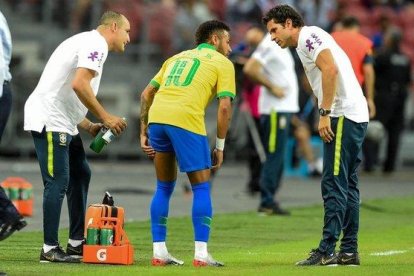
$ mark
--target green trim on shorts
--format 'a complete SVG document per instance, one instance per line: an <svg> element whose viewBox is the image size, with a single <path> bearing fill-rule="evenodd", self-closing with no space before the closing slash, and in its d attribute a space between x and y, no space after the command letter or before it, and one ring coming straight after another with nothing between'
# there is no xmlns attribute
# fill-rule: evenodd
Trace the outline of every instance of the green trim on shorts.
<svg viewBox="0 0 414 276"><path fill-rule="evenodd" d="M341 151L342 142L343 126L344 116L340 116L338 120L336 135L335 147L334 164L334 176L338 176L339 174L340 167Z"/></svg>

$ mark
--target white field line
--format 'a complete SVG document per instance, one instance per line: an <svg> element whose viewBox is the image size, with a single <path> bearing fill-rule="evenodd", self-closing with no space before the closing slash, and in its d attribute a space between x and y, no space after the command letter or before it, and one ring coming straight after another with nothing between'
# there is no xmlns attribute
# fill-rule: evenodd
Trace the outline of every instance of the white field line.
<svg viewBox="0 0 414 276"><path fill-rule="evenodd" d="M403 254L407 252L409 250L389 250L391 251L377 252L372 253L369 255L376 256L388 256L392 255Z"/></svg>

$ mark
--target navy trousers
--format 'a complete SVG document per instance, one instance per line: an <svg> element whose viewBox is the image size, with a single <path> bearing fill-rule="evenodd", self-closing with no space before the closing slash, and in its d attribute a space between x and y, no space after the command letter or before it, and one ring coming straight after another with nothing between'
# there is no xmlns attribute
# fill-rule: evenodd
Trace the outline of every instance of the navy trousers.
<svg viewBox="0 0 414 276"><path fill-rule="evenodd" d="M331 118L331 127L335 135L334 140L329 143L324 143L323 164L323 172L321 186L322 194L324 205L324 219L323 236L319 246L319 250L328 254L333 253L342 229L343 235L341 242L340 251L347 253L355 253L358 249L357 239L359 227L359 203L360 199L358 183L358 173L357 169L361 162L362 154L361 150L368 123L356 123L342 116L338 118Z"/></svg>
<svg viewBox="0 0 414 276"><path fill-rule="evenodd" d="M59 244L58 237L58 233L61 210L63 199L66 193L69 213L69 239L82 240L84 237L84 220L85 216L88 190L91 176L91 172L88 164L80 135L71 136L65 133L53 132L47 132L43 129L42 133L32 131L36 152L40 167L44 186L43 201L43 215L44 243L53 246Z"/></svg>
<svg viewBox="0 0 414 276"><path fill-rule="evenodd" d="M277 113L275 112L269 115L261 115L260 122L261 130L260 128L262 142L266 151L266 160L262 167L260 180L261 198L260 206L262 207L271 208L278 204L274 197L280 186L284 165L284 155L286 144L288 137L291 113Z"/></svg>
<svg viewBox="0 0 414 276"><path fill-rule="evenodd" d="M6 194L3 188L1 186L0 188L0 226L4 223L11 223L19 219L20 217L20 213L19 215L18 211L13 204L9 199Z"/></svg>
<svg viewBox="0 0 414 276"><path fill-rule="evenodd" d="M0 99L0 141L7 123L11 111L12 101L12 92L10 88L10 82L4 82L3 87L3 93ZM4 190L0 186L0 225L6 222L11 222L21 217L17 210L7 196Z"/></svg>
<svg viewBox="0 0 414 276"><path fill-rule="evenodd" d="M6 81L3 85L3 93L1 97L0 98L0 141L7 123L9 115L10 115L12 103L12 92L10 88L10 83Z"/></svg>

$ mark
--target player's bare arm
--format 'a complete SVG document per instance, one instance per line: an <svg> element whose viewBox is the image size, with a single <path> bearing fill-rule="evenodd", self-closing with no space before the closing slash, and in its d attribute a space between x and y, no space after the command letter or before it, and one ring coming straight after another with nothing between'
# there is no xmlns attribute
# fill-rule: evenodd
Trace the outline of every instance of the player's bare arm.
<svg viewBox="0 0 414 276"><path fill-rule="evenodd" d="M98 102L90 84L91 80L95 77L95 71L85 68L77 68L74 78L72 82L72 88L75 92L77 96L80 100L88 109L91 113L95 115L98 119L102 121L105 126L109 128L117 135L121 133L125 129L127 125L125 120L120 117L109 114L111 113L106 112L102 105Z"/></svg>
<svg viewBox="0 0 414 276"><path fill-rule="evenodd" d="M141 94L141 100L140 117L141 125L140 140L140 144L142 149L147 155L151 159L155 157L155 152L153 148L149 145L147 129L148 127L148 116L149 110L152 104L155 94L158 90L159 89L153 86L154 85L149 84L144 90Z"/></svg>
<svg viewBox="0 0 414 276"><path fill-rule="evenodd" d="M232 111L231 98L229 97L223 97L219 99L219 103L217 117L217 139L225 139L230 123L232 115ZM220 168L223 162L223 150L216 147L213 152L213 163L212 170L214 171Z"/></svg>
<svg viewBox="0 0 414 276"><path fill-rule="evenodd" d="M316 60L317 67L321 70L322 74L322 84L323 98L320 107L326 110L330 110L332 106L335 95L336 85L337 81L338 69L334 61L331 51L328 49L323 49L319 54ZM334 134L332 130L329 116L320 116L319 125L318 129L320 136L324 142L330 142L333 140Z"/></svg>

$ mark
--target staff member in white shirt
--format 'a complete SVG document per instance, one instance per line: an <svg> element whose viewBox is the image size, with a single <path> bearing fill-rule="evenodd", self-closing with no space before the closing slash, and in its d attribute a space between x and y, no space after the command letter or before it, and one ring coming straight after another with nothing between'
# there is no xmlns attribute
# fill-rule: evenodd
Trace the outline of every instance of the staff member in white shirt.
<svg viewBox="0 0 414 276"><path fill-rule="evenodd" d="M245 74L253 80L261 85L259 101L260 125L260 130L262 142L266 151L266 160L262 167L260 179L261 201L258 210L259 213L270 215L290 215L289 211L282 209L275 196L280 187L283 172L284 162L284 154L289 132L289 127L292 114L299 112L298 97L298 83L295 71L294 59L288 49L283 49L273 43L269 34L263 38L259 45L245 65L243 70Z"/></svg>
<svg viewBox="0 0 414 276"><path fill-rule="evenodd" d="M129 40L130 23L123 15L110 11L104 13L96 30L80 33L65 40L55 50L48 61L37 86L25 104L24 129L32 134L44 184L43 207L44 244L40 256L40 262L58 262L75 263L80 261L77 257L82 256L84 225L87 197L91 173L78 129L80 127L95 136L103 124L90 122L86 117L88 110L116 134L120 134L126 127L126 123L122 118L108 113L98 101L96 97L101 79L103 66L107 57L108 51L123 52ZM69 239L66 252L59 246L58 235L59 224L62 202L66 193L67 198L70 222Z"/></svg>
<svg viewBox="0 0 414 276"><path fill-rule="evenodd" d="M282 48L295 47L300 58L313 91L318 99L320 117L318 131L324 142L322 189L322 195L324 202L324 220L323 235L318 248L312 251L308 259L298 262L297 265L359 265L358 244L357 238L359 225L359 195L357 169L361 161L361 148L369 119L367 102L355 75L350 61L345 52L341 49L330 35L317 26L305 26L302 18L298 12L288 5L278 5L267 12L263 20L273 40ZM342 230L343 236L338 256L335 253L335 247Z"/></svg>
<svg viewBox="0 0 414 276"><path fill-rule="evenodd" d="M12 43L10 31L6 19L0 11L0 141L11 111L12 99L12 92L10 86L10 81L12 77L9 70L9 65L11 60L12 48ZM5 239L14 233L16 230L20 230L27 225L27 223L7 196L3 188L0 186L0 241Z"/></svg>

